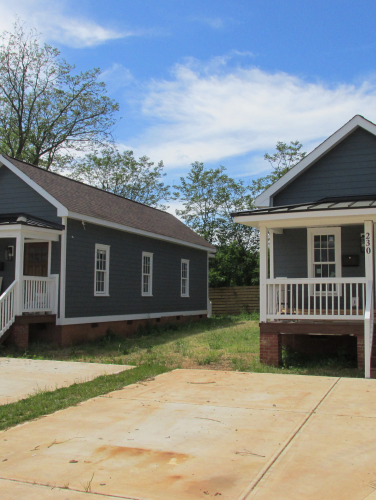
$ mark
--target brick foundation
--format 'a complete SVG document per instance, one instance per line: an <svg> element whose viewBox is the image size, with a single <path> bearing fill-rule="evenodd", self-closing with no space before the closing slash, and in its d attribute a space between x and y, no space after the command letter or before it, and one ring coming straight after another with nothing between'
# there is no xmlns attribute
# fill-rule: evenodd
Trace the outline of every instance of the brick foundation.
<svg viewBox="0 0 376 500"><path fill-rule="evenodd" d="M15 337L13 330L9 337L8 342L23 348L27 348L29 340L33 341L48 342L56 344L61 347L65 347L100 338L110 331L120 336L129 337L141 326L154 325L162 325L168 323L173 323L177 324L189 321L195 321L206 318L206 315L181 316L163 317L151 319L116 321L110 322L90 323L71 325L57 325L51 322L47 323L44 322L44 317L28 316L18 317L16 321L20 321L24 324L17 326L22 326L22 331L24 336L22 342L20 334Z"/></svg>
<svg viewBox="0 0 376 500"><path fill-rule="evenodd" d="M9 343L12 344L21 349L27 349L29 341L29 324L19 324L15 323L12 327L11 333L8 340Z"/></svg>
<svg viewBox="0 0 376 500"><path fill-rule="evenodd" d="M260 361L266 364L276 366L281 363L282 353L282 347L291 347L294 351L306 354L336 354L340 348L347 355L357 357L357 361L358 369L363 370L365 365L364 350L364 322L301 322L287 323L275 322L260 323Z"/></svg>

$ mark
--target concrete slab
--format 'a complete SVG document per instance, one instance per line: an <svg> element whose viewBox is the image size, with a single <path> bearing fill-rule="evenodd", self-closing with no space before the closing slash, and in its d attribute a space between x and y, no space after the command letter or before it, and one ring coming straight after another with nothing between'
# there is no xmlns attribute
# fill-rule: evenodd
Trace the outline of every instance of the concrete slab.
<svg viewBox="0 0 376 500"><path fill-rule="evenodd" d="M131 368L133 366L90 363L33 360L18 358L0 358L0 405L10 403L26 397L41 390L54 390L61 387L72 385L73 383L91 380L101 375L118 373Z"/></svg>
<svg viewBox="0 0 376 500"><path fill-rule="evenodd" d="M372 409L376 381L266 374L257 374L192 370L177 370L92 400L43 418L0 433L0 490L5 483L1 498L12 500L20 498L39 498L80 500L82 495L143 500L192 500L216 497L226 500L258 499L304 500L376 500L376 419L369 417ZM355 411L357 397L363 414L343 414L346 391Z"/></svg>

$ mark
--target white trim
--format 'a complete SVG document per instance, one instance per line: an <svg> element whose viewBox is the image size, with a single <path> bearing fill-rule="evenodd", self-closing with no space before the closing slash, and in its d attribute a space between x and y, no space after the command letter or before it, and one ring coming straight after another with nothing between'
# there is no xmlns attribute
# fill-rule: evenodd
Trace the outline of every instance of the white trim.
<svg viewBox="0 0 376 500"><path fill-rule="evenodd" d="M14 224L12 225L0 226L0 238L12 238L16 237L16 234L20 234L22 233L25 238L30 238L34 240L47 241L59 241L59 235L64 231L41 228Z"/></svg>
<svg viewBox="0 0 376 500"><path fill-rule="evenodd" d="M96 243L95 246L94 272L94 297L109 297L109 284L110 262L110 246ZM105 263L106 268L103 270L97 270L97 254L98 250L104 251L106 256ZM97 291L96 287L97 283L97 272L104 272L104 292Z"/></svg>
<svg viewBox="0 0 376 500"><path fill-rule="evenodd" d="M68 215L68 211L66 207L59 202L52 196L35 182L32 180L25 174L0 154L0 159L1 163L14 173L16 175L33 189L50 203L57 208L57 214L60 218Z"/></svg>
<svg viewBox="0 0 376 500"><path fill-rule="evenodd" d="M181 272L181 297L188 297L189 299L189 280L190 282L189 275L189 263L190 261L186 259L181 259L181 264L180 268ZM185 278L186 280L186 291L183 295L183 279L184 279L182 275L182 266L183 264L187 264L187 277Z"/></svg>
<svg viewBox="0 0 376 500"><path fill-rule="evenodd" d="M269 271L270 279L274 279L274 252L274 231L269 229L269 261L270 259L269 266ZM282 233L278 233L276 234L280 234Z"/></svg>
<svg viewBox="0 0 376 500"><path fill-rule="evenodd" d="M376 207L364 209L355 209L312 211L297 212L291 213L272 213L256 215L247 215L234 217L234 222L257 228L273 225L274 228L301 227L313 227L322 224L329 224L338 225L359 223L363 225L365 217L376 222Z"/></svg>
<svg viewBox="0 0 376 500"><path fill-rule="evenodd" d="M149 297L153 295L153 253L147 252L142 252L142 256L141 279L141 296L145 297ZM145 273L144 272L144 257L148 257L150 260L150 272L149 274ZM144 275L150 276L150 280L148 284L148 291L144 293L143 284L144 286L143 278L144 280Z"/></svg>
<svg viewBox="0 0 376 500"><path fill-rule="evenodd" d="M188 311L166 312L153 313L135 314L122 315L106 316L82 317L74 318L65 318L61 321L60 325L70 325L90 323L95 323L115 321L137 320L144 319L151 319L164 317L179 316L183 316L202 315L207 314L208 310L199 310L197 311Z"/></svg>
<svg viewBox="0 0 376 500"><path fill-rule="evenodd" d="M84 215L74 212L69 211L68 216L73 219L82 220L86 222L116 229L123 231L141 235L151 238L158 239L189 247L199 249L208 252L212 253L216 253L216 249L212 249L204 246L191 243L185 241L151 232L120 224L108 221L90 216Z"/></svg>
<svg viewBox="0 0 376 500"><path fill-rule="evenodd" d="M266 281L268 277L268 231L266 227L262 227L260 230L260 255L259 259L260 279L260 322L266 322L267 318L267 290Z"/></svg>
<svg viewBox="0 0 376 500"><path fill-rule="evenodd" d="M61 322L65 317L65 310L66 288L66 263L67 241L67 233L68 229L67 227L68 221L68 217L62 217L62 222L65 226L65 230L61 234L61 248L60 271L60 299L59 318L57 321L57 325L61 324Z"/></svg>
<svg viewBox="0 0 376 500"><path fill-rule="evenodd" d="M273 195L277 194L281 189L285 187L315 162L332 149L350 134L357 128L360 127L376 136L376 125L370 122L359 115L356 115L348 122L322 143L270 187L254 199L257 207L271 206L271 199Z"/></svg>
<svg viewBox="0 0 376 500"><path fill-rule="evenodd" d="M341 247L341 227L322 227L316 228L312 228L307 228L307 259L308 273L307 271L308 278L315 278L313 269L314 257L313 247L314 239L314 235L323 235L334 234L335 238L335 252L336 278L342 278ZM324 281L328 278L322 278Z"/></svg>

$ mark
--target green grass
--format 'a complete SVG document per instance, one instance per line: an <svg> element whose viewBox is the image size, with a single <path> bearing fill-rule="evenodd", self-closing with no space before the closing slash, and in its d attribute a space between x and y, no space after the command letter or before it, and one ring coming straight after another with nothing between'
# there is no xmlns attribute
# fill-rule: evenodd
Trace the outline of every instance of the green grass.
<svg viewBox="0 0 376 500"><path fill-rule="evenodd" d="M42 391L25 399L5 405L0 406L0 430L43 416L68 407L76 405L91 398L105 394L115 390L119 390L128 385L152 378L169 370L165 366L151 365L145 364L131 370L127 370L117 374L100 376L89 382L76 384L50 392Z"/></svg>
<svg viewBox="0 0 376 500"><path fill-rule="evenodd" d="M1 356L41 359L109 363L128 365L136 365L135 369L126 371L119 374L99 377L90 382L74 385L51 392L40 393L18 402L0 406L0 430L76 404L175 368L190 368L246 371L264 373L283 373L307 375L350 377L364 377L363 371L357 370L354 360L348 360L340 352L338 356L302 356L292 352L284 351L282 366L273 367L262 364L259 359L259 331L257 315L242 314L236 317L215 317L202 321L179 324L168 324L160 326L155 323L140 329L130 338L119 337L110 332L103 338L64 349L48 344L34 343L24 352L9 348L2 348L0 352Z"/></svg>

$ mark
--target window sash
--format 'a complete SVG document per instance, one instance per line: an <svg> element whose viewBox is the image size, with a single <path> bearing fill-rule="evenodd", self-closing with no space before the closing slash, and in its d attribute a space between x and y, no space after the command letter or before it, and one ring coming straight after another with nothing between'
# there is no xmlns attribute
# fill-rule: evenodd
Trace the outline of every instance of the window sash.
<svg viewBox="0 0 376 500"><path fill-rule="evenodd" d="M96 244L95 247L95 270L94 293L95 296L105 295L109 295L109 254L110 248L109 246Z"/></svg>
<svg viewBox="0 0 376 500"><path fill-rule="evenodd" d="M153 261L153 253L143 252L142 255L142 279L141 288L142 296L152 296L152 283Z"/></svg>
<svg viewBox="0 0 376 500"><path fill-rule="evenodd" d="M184 297L188 297L189 295L189 260L182 259L181 262L181 296Z"/></svg>

